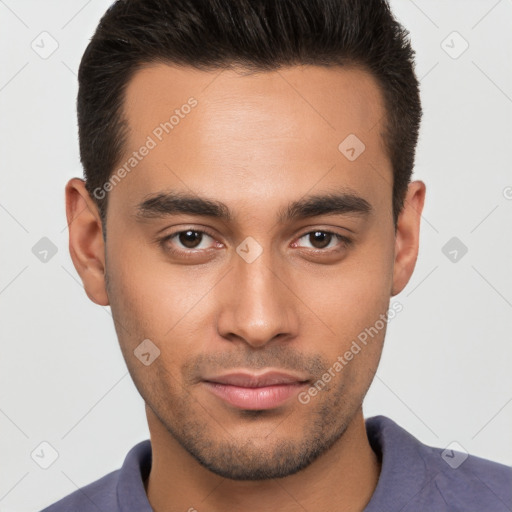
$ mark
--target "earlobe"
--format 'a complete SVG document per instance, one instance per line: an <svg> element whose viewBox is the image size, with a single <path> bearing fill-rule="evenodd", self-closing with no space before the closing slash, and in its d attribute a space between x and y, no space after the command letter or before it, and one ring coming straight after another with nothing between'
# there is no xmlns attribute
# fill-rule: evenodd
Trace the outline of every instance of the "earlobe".
<svg viewBox="0 0 512 512"><path fill-rule="evenodd" d="M74 266L81 278L87 295L92 301L99 305L109 305L108 297L105 284L105 248L100 215L97 207L86 189L84 180L77 178L72 178L67 184L65 189L66 207L66 212L69 234L69 250Z"/></svg>
<svg viewBox="0 0 512 512"><path fill-rule="evenodd" d="M408 189L405 199L403 208L398 219L395 240L395 251L393 277L393 283L391 295L394 296L401 292L407 284L414 270L418 254L419 246L419 237L421 214L423 209L426 190L425 184L421 181L417 180L410 183Z"/></svg>

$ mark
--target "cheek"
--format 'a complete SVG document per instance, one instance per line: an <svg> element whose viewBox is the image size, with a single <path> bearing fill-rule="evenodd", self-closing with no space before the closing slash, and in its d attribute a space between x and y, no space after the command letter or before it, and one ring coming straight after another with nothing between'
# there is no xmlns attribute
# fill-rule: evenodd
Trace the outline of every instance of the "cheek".
<svg viewBox="0 0 512 512"><path fill-rule="evenodd" d="M335 266L325 267L309 274L304 291L303 299L332 330L338 340L345 340L356 336L363 330L374 324L388 309L392 282L393 256L393 248L392 241L388 239L365 244L355 248L343 262Z"/></svg>
<svg viewBox="0 0 512 512"><path fill-rule="evenodd" d="M111 265L108 269L112 293L111 308L121 350L134 383L142 397L149 403L157 406L162 397L178 394L181 388L175 377L183 363L183 357L189 353L184 345L189 337L186 331L188 323L182 321L185 312L178 307L179 302L169 292L174 290L171 280L163 278L158 270L130 257L130 252L126 251L123 258L116 259L120 264ZM149 353L149 360L144 361L145 353Z"/></svg>
<svg viewBox="0 0 512 512"><path fill-rule="evenodd" d="M192 267L188 267L189 272L178 271L158 254L159 249L139 240L127 238L126 243L113 244L109 249L108 269L116 311L128 322L136 325L140 333L160 339L165 338L180 321L185 318L199 300L197 283L192 274Z"/></svg>
<svg viewBox="0 0 512 512"><path fill-rule="evenodd" d="M318 316L330 329L320 326L320 331L315 330L318 344L314 350L323 354L334 377L331 384L331 389L336 388L358 400L366 391L372 380L380 359L387 324L380 315L387 319L392 281L393 248L391 239L382 239L378 241L376 236L375 242L362 245L356 250L339 266L327 267L307 281L307 295L303 299ZM303 349L308 352L312 348L305 345Z"/></svg>
<svg viewBox="0 0 512 512"><path fill-rule="evenodd" d="M204 292L213 288L218 277L213 270L209 273L198 275L198 271L191 266L180 267L171 265L162 257L155 258L155 249L132 247L128 244L122 248L111 249L112 257L108 266L109 280L112 286L111 309L123 355L132 373L141 384L152 382L150 387L159 386L158 379L163 379L163 386L173 386L176 379L187 360L200 349L205 340L210 339L203 331L214 327L211 317L211 300ZM134 356L134 351L146 338L152 341L159 351L158 358L148 367L144 367ZM154 372L161 368L161 373Z"/></svg>

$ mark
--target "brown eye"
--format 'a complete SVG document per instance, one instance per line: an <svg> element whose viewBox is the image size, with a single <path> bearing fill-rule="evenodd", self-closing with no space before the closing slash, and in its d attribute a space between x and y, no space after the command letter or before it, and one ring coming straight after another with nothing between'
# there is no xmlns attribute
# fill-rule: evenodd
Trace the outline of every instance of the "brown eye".
<svg viewBox="0 0 512 512"><path fill-rule="evenodd" d="M320 231L316 231L309 234L309 239L314 247L317 249L323 249L328 246L333 236L331 233Z"/></svg>
<svg viewBox="0 0 512 512"><path fill-rule="evenodd" d="M173 232L158 241L165 251L174 255L186 257L187 255L194 256L212 249L215 244L215 237L203 230L189 229L182 230Z"/></svg>
<svg viewBox="0 0 512 512"><path fill-rule="evenodd" d="M316 230L304 234L297 240L304 240L312 245L308 248L330 253L330 250L338 250L346 247L352 243L350 239L342 235L333 232L322 230ZM299 247L308 247L300 244ZM296 247L298 244L294 244Z"/></svg>
<svg viewBox="0 0 512 512"><path fill-rule="evenodd" d="M195 249L202 239L202 233L198 231L192 230L188 230L186 231L182 231L177 234L178 241L186 248L191 249Z"/></svg>

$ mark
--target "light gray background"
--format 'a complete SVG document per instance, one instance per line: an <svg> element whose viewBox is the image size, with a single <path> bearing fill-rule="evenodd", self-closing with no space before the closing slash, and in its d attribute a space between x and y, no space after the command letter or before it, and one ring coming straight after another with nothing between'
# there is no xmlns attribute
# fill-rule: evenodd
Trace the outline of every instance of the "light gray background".
<svg viewBox="0 0 512 512"><path fill-rule="evenodd" d="M69 178L82 175L78 153L75 105L78 62L109 0L70 1L0 0L1 73L0 78L1 167L0 210L2 237L0 292L2 319L0 370L0 511L35 511L119 467L132 445L149 437L142 401L128 375L118 345L109 308L97 306L88 300L68 253L68 236L64 206L64 185ZM400 300L404 309L389 325L382 362L365 404L365 416L385 413L425 443L445 448L454 440L472 454L512 464L512 375L510 371L512 314L512 177L509 154L512 141L512 0L459 1L394 0L391 5L398 18L411 32L421 84L424 113L414 178L427 182L427 197L421 229L421 248L416 270L407 288L393 300ZM47 469L42 469L30 455L45 440L58 451L58 459ZM59 251L44 264L31 251L42 237L48 237ZM452 262L441 249L454 236L468 247L468 253ZM52 38L59 43L55 52L44 60L30 45L49 52ZM470 46L460 55L464 41L452 31L456 31Z"/></svg>

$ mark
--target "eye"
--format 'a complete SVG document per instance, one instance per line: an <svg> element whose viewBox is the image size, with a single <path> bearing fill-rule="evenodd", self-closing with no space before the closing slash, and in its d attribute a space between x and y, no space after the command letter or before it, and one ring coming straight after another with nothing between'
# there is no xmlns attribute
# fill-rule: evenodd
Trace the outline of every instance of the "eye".
<svg viewBox="0 0 512 512"><path fill-rule="evenodd" d="M315 230L302 235L298 240L304 239L312 244L312 249L323 252L331 252L331 250L339 250L346 247L351 244L351 240L347 237L333 232L322 230ZM293 244L293 247L297 246L297 242Z"/></svg>
<svg viewBox="0 0 512 512"><path fill-rule="evenodd" d="M197 258L201 253L204 257L208 254L212 256L211 250L216 248L223 247L221 243L216 241L213 235L204 230L190 228L183 230L173 232L160 239L159 243L166 252L173 256L185 258L189 257L193 257ZM336 253L345 249L352 243L351 239L340 234L326 230L314 230L304 234L295 242L290 246L300 248L311 249L313 253L329 254ZM302 244L305 242L311 244L309 247Z"/></svg>
<svg viewBox="0 0 512 512"><path fill-rule="evenodd" d="M185 254L194 250L205 250L211 248L211 241L209 247L207 238L213 240L213 236L202 230L190 229L185 230L177 231L166 236L160 240L160 244L169 252L173 254ZM176 248L172 248L173 244Z"/></svg>

